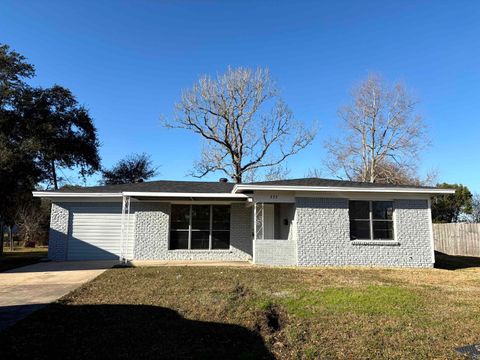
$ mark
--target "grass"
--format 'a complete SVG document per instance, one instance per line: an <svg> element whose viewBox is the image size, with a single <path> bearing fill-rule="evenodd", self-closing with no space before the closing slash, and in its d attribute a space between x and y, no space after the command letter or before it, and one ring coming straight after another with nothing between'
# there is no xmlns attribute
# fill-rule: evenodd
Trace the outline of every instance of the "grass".
<svg viewBox="0 0 480 360"><path fill-rule="evenodd" d="M471 267L453 271L439 269L423 270L401 269L336 268L304 269L208 267L159 267L155 268L126 268L112 269L53 304L37 312L0 334L0 347L5 358L89 358L266 359L462 359L453 349L464 345L480 343L480 268Z"/></svg>
<svg viewBox="0 0 480 360"><path fill-rule="evenodd" d="M306 291L301 293L299 297L289 299L286 303L289 312L303 317L311 317L320 313L328 313L341 315L351 313L362 315L387 315L393 317L397 317L406 314L413 314L418 312L420 300L416 293L410 290L396 286L368 285L359 289L345 287L335 288L336 287L329 288L319 291Z"/></svg>
<svg viewBox="0 0 480 360"><path fill-rule="evenodd" d="M0 272L4 272L4 271L27 265L33 264L37 262L42 258L47 256L47 247L38 247L36 248L14 248L13 252L8 249L4 248L3 255L0 256Z"/></svg>

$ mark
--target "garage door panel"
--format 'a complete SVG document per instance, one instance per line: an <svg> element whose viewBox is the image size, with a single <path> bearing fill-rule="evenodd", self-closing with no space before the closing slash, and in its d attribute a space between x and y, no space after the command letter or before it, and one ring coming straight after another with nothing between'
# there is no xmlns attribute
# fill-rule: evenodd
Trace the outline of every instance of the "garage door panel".
<svg viewBox="0 0 480 360"><path fill-rule="evenodd" d="M87 237L90 235L95 236L99 234L102 234L106 236L113 236L113 237L117 236L117 228L115 227L109 227L107 228L102 228L94 229L88 228L82 229L78 228L74 233L73 231L73 236L75 236L80 235L82 238ZM120 223L118 226L122 227L121 226Z"/></svg>
<svg viewBox="0 0 480 360"><path fill-rule="evenodd" d="M122 216L120 206L116 207L88 207L72 209L71 218L71 234L69 238L68 249L68 260L85 260L116 259L120 256L121 250ZM129 235L127 243L127 258L131 258L133 253L133 247L135 216L131 213L128 224L129 230Z"/></svg>
<svg viewBox="0 0 480 360"><path fill-rule="evenodd" d="M88 243L78 239L72 238L69 249L69 260L99 260L118 259L120 249L109 246L109 244L94 244Z"/></svg>

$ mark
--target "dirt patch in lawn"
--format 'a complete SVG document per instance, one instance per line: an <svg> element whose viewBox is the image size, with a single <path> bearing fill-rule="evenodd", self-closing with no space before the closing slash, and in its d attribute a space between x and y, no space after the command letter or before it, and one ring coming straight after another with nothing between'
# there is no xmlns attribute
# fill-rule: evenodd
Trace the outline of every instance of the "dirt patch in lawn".
<svg viewBox="0 0 480 360"><path fill-rule="evenodd" d="M285 359L462 359L453 349L461 346L480 342L480 269L472 268L454 271L438 270L412 270L333 268L309 269L190 267L111 269L57 303L41 310L0 335L0 345L7 358L45 358L56 355L73 358L108 357L242 359L280 358ZM54 347L44 347L48 343L59 344Z"/></svg>

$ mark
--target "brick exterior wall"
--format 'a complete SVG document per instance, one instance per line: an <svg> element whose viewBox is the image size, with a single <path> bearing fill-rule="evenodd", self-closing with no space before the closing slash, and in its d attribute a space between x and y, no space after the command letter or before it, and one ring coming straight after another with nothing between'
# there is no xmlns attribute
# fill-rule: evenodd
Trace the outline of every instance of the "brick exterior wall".
<svg viewBox="0 0 480 360"><path fill-rule="evenodd" d="M135 233L134 250L134 259L163 259L168 249L170 203L142 203L136 205Z"/></svg>
<svg viewBox="0 0 480 360"><path fill-rule="evenodd" d="M169 224L170 204L166 203L140 203L136 205L136 218L135 235L134 258L140 260L201 260L224 261L244 261L252 258L251 222L252 218L251 208L246 208L245 204L231 204L231 231L230 235L231 243L231 250L169 250Z"/></svg>
<svg viewBox="0 0 480 360"><path fill-rule="evenodd" d="M400 267L432 267L431 245L428 204L427 200L394 200L394 207L395 211L394 220L395 242L373 242L351 241L349 235L348 200L339 198L296 198L297 246L298 265L305 266L330 265L354 265Z"/></svg>
<svg viewBox="0 0 480 360"><path fill-rule="evenodd" d="M291 266L296 264L296 243L292 240L256 240L254 245L255 247L255 264L271 265Z"/></svg>
<svg viewBox="0 0 480 360"><path fill-rule="evenodd" d="M256 252L256 262L260 264L313 266L324 265L357 265L407 267L432 267L432 262L428 204L426 200L394 200L395 216L395 243L352 242L349 237L348 199L338 198L296 198L295 233L294 240L266 240L258 241ZM177 260L204 260L225 261L248 260L252 258L252 208L248 208L243 204L231 204L231 250L168 250L170 203L132 203L132 213L136 213L134 255L134 259ZM66 260L70 216L69 211L70 207L87 206L111 206L117 203L87 203L53 203L51 211L49 254L51 260Z"/></svg>
<svg viewBox="0 0 480 360"><path fill-rule="evenodd" d="M61 261L66 260L67 250L67 244L69 225L69 210L65 205L65 203L61 204L52 203L49 235L48 254L48 259L56 261Z"/></svg>
<svg viewBox="0 0 480 360"><path fill-rule="evenodd" d="M170 203L131 203L131 213L136 213L135 230L134 259L179 260L205 260L228 261L248 260L252 258L252 246L251 231L252 209L246 208L244 204L231 204L231 250L168 250ZM101 207L110 206L122 206L118 203L86 203L69 203L52 203L48 255L51 260L61 261L66 260L68 239L70 223L70 209L75 207L88 206L97 206Z"/></svg>

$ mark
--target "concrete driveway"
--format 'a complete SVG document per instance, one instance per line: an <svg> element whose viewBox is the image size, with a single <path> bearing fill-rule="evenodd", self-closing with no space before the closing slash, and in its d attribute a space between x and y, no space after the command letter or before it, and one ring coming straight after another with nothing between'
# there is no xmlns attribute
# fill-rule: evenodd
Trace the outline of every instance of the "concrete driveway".
<svg viewBox="0 0 480 360"><path fill-rule="evenodd" d="M93 279L109 268L118 263L118 261L88 261L76 262L43 262L7 271L0 274L0 331L13 324L17 321L43 306L60 298L85 283Z"/></svg>

